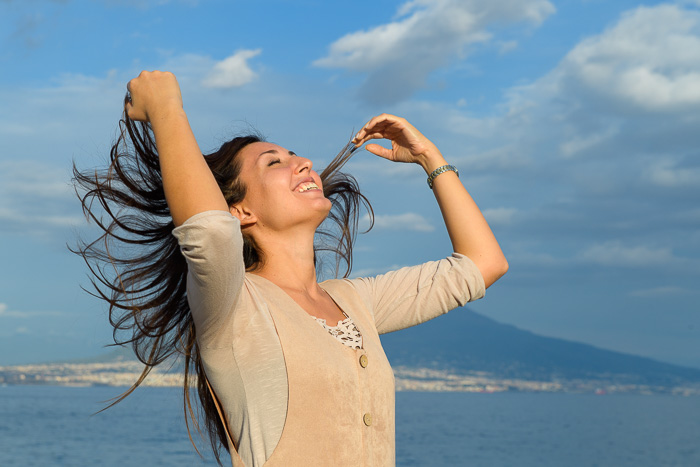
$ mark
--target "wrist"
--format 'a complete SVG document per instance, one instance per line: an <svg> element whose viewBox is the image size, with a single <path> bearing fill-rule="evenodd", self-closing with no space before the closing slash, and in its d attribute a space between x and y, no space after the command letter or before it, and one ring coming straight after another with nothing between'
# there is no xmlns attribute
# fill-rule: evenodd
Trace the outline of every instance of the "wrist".
<svg viewBox="0 0 700 467"><path fill-rule="evenodd" d="M457 168L452 165L447 164L439 167L430 173L427 179L427 182L430 189L433 189L433 185L435 178L446 172L450 171L454 172L459 177L459 172Z"/></svg>
<svg viewBox="0 0 700 467"><path fill-rule="evenodd" d="M167 125L173 122L187 120L187 116L182 106L175 103L169 105L159 106L159 108L153 111L148 114L149 119L148 119L152 126Z"/></svg>
<svg viewBox="0 0 700 467"><path fill-rule="evenodd" d="M437 168L447 164L446 160L438 150L437 152L427 153L421 158L419 163L423 168L428 176Z"/></svg>

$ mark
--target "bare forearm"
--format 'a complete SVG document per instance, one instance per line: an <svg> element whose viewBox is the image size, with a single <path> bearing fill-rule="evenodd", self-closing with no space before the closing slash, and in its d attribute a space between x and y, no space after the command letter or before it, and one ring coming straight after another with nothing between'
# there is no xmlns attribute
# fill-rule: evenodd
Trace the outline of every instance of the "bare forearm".
<svg viewBox="0 0 700 467"><path fill-rule="evenodd" d="M433 181L433 191L441 211L454 251L469 257L477 266L482 274L487 288L500 278L508 270L508 264L496 239L480 210L455 173L451 171L447 171L436 177ZM439 167L448 164L439 152L430 153L420 162L427 174Z"/></svg>
<svg viewBox="0 0 700 467"><path fill-rule="evenodd" d="M174 75L170 72L152 71L144 71L136 78L131 80L127 86L131 96L125 103L125 110L131 119L150 123L155 136L166 199L175 225L179 226L195 214L208 210L228 210L225 200L198 146L184 111L179 85Z"/></svg>
<svg viewBox="0 0 700 467"><path fill-rule="evenodd" d="M191 129L184 110L180 109L175 109L152 118L151 123L155 135L166 197L175 225L178 226L195 214L209 210L228 210L225 200L201 152Z"/></svg>
<svg viewBox="0 0 700 467"><path fill-rule="evenodd" d="M455 252L468 256L477 266L482 274L487 288L508 270L508 264L491 230L479 209L454 172L449 171L441 174L433 180L433 190L439 205ZM371 119L358 133L352 141L359 146L373 139L386 138L392 140L392 148L388 149L376 144L367 144L366 149L373 154L395 162L418 163L429 174L439 167L447 164L437 147L408 122L402 118L387 114L383 114Z"/></svg>

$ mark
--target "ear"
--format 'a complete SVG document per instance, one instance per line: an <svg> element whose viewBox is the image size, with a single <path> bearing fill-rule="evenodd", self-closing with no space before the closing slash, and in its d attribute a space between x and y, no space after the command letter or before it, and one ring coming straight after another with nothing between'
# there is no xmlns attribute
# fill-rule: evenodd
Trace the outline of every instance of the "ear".
<svg viewBox="0 0 700 467"><path fill-rule="evenodd" d="M257 217L250 211L241 204L240 203L229 207L229 210L232 215L238 218L241 224L241 227L245 227L253 225L257 222Z"/></svg>

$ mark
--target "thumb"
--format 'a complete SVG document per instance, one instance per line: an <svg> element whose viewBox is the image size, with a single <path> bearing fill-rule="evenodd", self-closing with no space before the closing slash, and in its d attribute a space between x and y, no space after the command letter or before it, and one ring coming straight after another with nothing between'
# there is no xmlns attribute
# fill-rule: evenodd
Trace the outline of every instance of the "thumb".
<svg viewBox="0 0 700 467"><path fill-rule="evenodd" d="M392 151L378 144L372 143L366 145L365 148L367 151L384 158L390 158Z"/></svg>

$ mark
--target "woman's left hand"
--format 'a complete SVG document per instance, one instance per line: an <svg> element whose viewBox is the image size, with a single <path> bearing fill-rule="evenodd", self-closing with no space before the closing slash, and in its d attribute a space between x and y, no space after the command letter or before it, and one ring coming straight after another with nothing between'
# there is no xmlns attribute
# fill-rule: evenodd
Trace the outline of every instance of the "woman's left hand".
<svg viewBox="0 0 700 467"><path fill-rule="evenodd" d="M507 271L508 264L491 230L479 209L454 172L449 171L437 177L431 188L439 205L455 252L468 256L478 266L487 288ZM447 163L435 145L404 119L393 115L383 114L372 119L360 130L352 141L357 147L373 139L390 139L393 147L388 149L376 144L369 144L365 147L369 152L390 160L400 162L411 162L420 164L428 174Z"/></svg>
<svg viewBox="0 0 700 467"><path fill-rule="evenodd" d="M397 116L386 114L382 114L372 119L360 130L352 141L358 147L372 139L386 139L391 140L392 148L388 149L376 144L368 144L365 149L374 154L392 161L408 163L417 163L421 165L427 170L432 165L430 160L442 159L442 155L435 145L406 120Z"/></svg>

